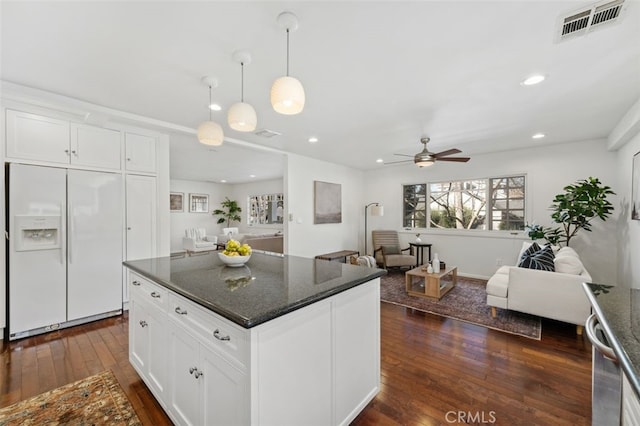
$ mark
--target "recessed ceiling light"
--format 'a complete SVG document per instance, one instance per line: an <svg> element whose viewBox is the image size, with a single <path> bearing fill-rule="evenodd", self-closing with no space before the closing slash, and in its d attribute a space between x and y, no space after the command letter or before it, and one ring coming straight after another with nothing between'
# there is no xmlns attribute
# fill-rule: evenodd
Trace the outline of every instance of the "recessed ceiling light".
<svg viewBox="0 0 640 426"><path fill-rule="evenodd" d="M226 179L223 179L219 182L224 183L228 182L227 181Z"/></svg>
<svg viewBox="0 0 640 426"><path fill-rule="evenodd" d="M545 134L543 133L537 133L531 136L533 137L531 138L536 139L540 139L545 137Z"/></svg>
<svg viewBox="0 0 640 426"><path fill-rule="evenodd" d="M248 176L251 178L255 178L257 176L253 174L252 174Z"/></svg>
<svg viewBox="0 0 640 426"><path fill-rule="evenodd" d="M521 82L521 85L527 86L534 85L540 83L545 80L545 75L541 75L537 74L539 75L533 75L527 78Z"/></svg>
<svg viewBox="0 0 640 426"><path fill-rule="evenodd" d="M383 163L383 159L381 158L379 158L375 161L378 163Z"/></svg>
<svg viewBox="0 0 640 426"><path fill-rule="evenodd" d="M319 139L318 138L314 136L315 137L309 137L308 142L310 143L314 143L318 142Z"/></svg>
<svg viewBox="0 0 640 426"><path fill-rule="evenodd" d="M209 109L211 109L213 111L221 111L222 107L219 104L213 103L209 105Z"/></svg>

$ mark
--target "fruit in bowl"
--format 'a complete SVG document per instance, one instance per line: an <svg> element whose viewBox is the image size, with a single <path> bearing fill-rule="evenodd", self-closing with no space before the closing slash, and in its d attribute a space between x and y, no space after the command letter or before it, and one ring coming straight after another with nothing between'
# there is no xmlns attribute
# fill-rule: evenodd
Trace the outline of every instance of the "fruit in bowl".
<svg viewBox="0 0 640 426"><path fill-rule="evenodd" d="M219 258L228 266L237 267L241 266L249 260L252 251L250 246L247 244L240 244L237 240L230 239L225 246L225 250L218 254Z"/></svg>

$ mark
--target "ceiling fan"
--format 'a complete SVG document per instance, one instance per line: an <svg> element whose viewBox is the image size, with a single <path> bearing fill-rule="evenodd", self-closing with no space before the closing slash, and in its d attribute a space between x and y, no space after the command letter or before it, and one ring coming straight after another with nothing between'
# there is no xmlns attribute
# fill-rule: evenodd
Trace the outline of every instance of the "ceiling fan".
<svg viewBox="0 0 640 426"><path fill-rule="evenodd" d="M423 137L419 140L424 146L422 151L412 156L404 154L393 154L395 155L409 157L413 157L413 162L419 167L427 167L432 165L436 161L465 162L469 161L470 157L447 157L450 155L463 152L458 149L451 149L436 153L428 151L427 144L431 139L428 137ZM412 160L401 160L403 161L385 162L384 165L408 162Z"/></svg>

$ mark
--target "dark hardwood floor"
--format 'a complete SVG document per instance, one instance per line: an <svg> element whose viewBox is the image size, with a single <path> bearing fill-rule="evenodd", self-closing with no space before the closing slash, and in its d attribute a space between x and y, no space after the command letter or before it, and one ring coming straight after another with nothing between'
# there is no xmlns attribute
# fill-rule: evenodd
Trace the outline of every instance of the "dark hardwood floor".
<svg viewBox="0 0 640 426"><path fill-rule="evenodd" d="M463 424L528 425L590 425L591 367L591 347L586 337L575 335L575 326L544 320L541 342L516 336L382 302L381 316L382 364L381 392L354 421L353 425L440 425ZM108 369L113 371L144 425L170 425L169 420L128 362L128 319L125 315L13 342L5 342L2 346L0 377L0 408L7 405Z"/></svg>

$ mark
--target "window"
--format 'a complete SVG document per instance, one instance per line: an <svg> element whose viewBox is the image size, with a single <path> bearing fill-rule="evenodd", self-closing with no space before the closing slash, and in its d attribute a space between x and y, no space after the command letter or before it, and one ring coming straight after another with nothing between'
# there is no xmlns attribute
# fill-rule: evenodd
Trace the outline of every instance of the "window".
<svg viewBox="0 0 640 426"><path fill-rule="evenodd" d="M523 230L525 222L525 176L509 176L492 178L403 185L403 227L420 228L493 230ZM429 202L427 215L427 194Z"/></svg>

